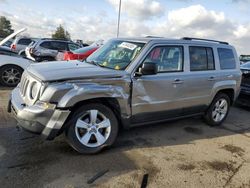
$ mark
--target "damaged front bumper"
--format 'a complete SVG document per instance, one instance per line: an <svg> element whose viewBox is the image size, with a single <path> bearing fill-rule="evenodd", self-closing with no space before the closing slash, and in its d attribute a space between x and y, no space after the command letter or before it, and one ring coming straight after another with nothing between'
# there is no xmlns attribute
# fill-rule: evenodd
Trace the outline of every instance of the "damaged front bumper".
<svg viewBox="0 0 250 188"><path fill-rule="evenodd" d="M54 139L60 132L60 131L70 112L69 110L64 110L56 109L54 105L48 106L50 105L42 105L38 103L33 104L35 105L28 106L26 105L21 96L19 88L17 86L12 92L10 98L8 109L9 112L11 112L17 121L19 126L20 126L26 130L37 134L40 134L46 138L44 139L50 140Z"/></svg>

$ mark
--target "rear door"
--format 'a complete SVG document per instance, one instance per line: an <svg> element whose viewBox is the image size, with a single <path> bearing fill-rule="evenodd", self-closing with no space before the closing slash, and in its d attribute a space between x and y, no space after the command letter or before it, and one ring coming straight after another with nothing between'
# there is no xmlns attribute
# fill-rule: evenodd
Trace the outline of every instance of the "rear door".
<svg viewBox="0 0 250 188"><path fill-rule="evenodd" d="M53 43L55 42L52 41L45 41L41 43L40 46L41 47L40 52L42 56L47 56L54 57L56 56L58 51Z"/></svg>
<svg viewBox="0 0 250 188"><path fill-rule="evenodd" d="M218 78L220 72L216 71L214 55L214 51L212 47L201 46L197 46L188 46L188 51L189 69L186 75L185 80L185 87L182 94L183 115L187 115L192 114L199 113L205 110L210 100L210 97L212 93L215 82Z"/></svg>

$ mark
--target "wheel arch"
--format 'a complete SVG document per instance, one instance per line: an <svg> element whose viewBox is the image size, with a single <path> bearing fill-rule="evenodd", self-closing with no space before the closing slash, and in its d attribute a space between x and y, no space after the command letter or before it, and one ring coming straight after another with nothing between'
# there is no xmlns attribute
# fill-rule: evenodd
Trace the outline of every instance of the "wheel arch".
<svg viewBox="0 0 250 188"><path fill-rule="evenodd" d="M69 115L62 128L61 133L65 130L67 123L72 117L73 116L75 111L80 107L87 104L95 103L99 103L104 105L111 109L113 113L114 113L116 117L118 122L119 128L123 128L123 124L121 114L121 110L120 105L117 99L116 98L108 97L101 97L99 98L88 99L86 100L80 101L75 104L71 107L68 109L72 112Z"/></svg>
<svg viewBox="0 0 250 188"><path fill-rule="evenodd" d="M24 68L16 64L10 63L2 65L1 64L0 69L1 69L8 66L14 66L19 68L23 70L24 72Z"/></svg>
<svg viewBox="0 0 250 188"><path fill-rule="evenodd" d="M225 94L229 97L230 101L230 105L232 105L234 103L235 93L234 89L232 88L228 88L226 89L222 89L217 92L215 96L219 94L220 93L224 93Z"/></svg>

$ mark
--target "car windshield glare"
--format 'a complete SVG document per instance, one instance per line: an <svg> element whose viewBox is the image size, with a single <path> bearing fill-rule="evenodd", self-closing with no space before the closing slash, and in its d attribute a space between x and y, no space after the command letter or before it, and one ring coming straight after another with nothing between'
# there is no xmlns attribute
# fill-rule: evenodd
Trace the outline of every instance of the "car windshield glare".
<svg viewBox="0 0 250 188"><path fill-rule="evenodd" d="M247 62L242 65L241 66L242 69L246 68L244 69L250 69L250 61L248 62Z"/></svg>
<svg viewBox="0 0 250 188"><path fill-rule="evenodd" d="M103 67L105 67L118 70L124 70L134 59L141 51L145 44L143 43L134 42L121 40L111 40L93 54L87 58L86 62L93 62Z"/></svg>

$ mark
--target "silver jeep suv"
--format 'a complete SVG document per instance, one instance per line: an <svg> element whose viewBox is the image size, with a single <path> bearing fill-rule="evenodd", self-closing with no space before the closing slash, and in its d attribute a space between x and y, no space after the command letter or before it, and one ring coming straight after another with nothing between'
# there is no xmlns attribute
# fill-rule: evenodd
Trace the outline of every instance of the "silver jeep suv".
<svg viewBox="0 0 250 188"><path fill-rule="evenodd" d="M95 153L101 151L104 147L111 146L114 142L120 129L130 127L197 115L202 115L208 124L214 126L220 125L227 117L230 107L240 92L241 74L238 57L234 48L225 42L191 38L185 38L172 40L163 38L145 37L147 38L120 38L111 40L84 61L62 62L55 62L30 65L23 75L20 84L12 91L8 110L12 112L21 127L35 133L41 134L49 141L64 132L69 143L74 149L81 153Z"/></svg>

